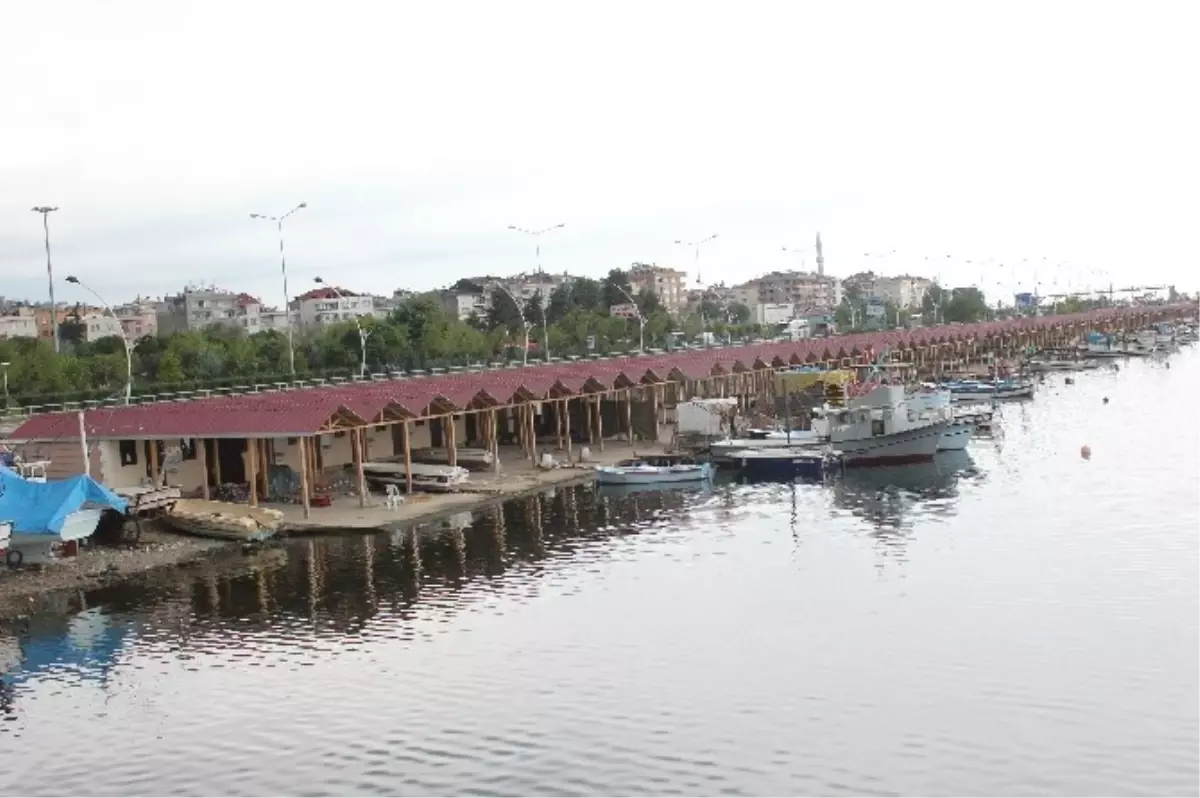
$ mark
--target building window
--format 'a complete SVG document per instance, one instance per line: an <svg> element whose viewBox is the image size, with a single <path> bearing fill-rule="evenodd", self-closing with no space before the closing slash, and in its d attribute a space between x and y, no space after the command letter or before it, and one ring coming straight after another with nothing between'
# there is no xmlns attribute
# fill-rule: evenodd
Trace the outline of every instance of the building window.
<svg viewBox="0 0 1200 798"><path fill-rule="evenodd" d="M122 467L134 465L138 464L137 449L137 442L132 440L121 440L119 443L119 456Z"/></svg>

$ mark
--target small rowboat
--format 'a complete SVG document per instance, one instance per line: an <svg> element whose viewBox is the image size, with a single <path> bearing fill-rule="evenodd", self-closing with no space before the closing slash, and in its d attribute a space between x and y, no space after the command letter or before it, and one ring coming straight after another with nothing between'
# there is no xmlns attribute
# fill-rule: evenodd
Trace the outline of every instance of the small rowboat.
<svg viewBox="0 0 1200 798"><path fill-rule="evenodd" d="M681 454L660 454L637 457L619 462L612 466L600 466L596 468L597 483L603 485L639 485L694 482L711 479L713 472L711 464L698 462L690 456Z"/></svg>
<svg viewBox="0 0 1200 798"><path fill-rule="evenodd" d="M231 503L198 499L180 499L163 516L163 520L169 525L179 531L196 536L244 542L257 542L269 539L275 536L283 520L283 513L277 510Z"/></svg>

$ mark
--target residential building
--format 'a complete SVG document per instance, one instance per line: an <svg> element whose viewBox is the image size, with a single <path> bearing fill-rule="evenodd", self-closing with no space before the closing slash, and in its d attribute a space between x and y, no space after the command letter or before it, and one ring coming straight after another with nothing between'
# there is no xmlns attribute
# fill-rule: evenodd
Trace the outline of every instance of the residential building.
<svg viewBox="0 0 1200 798"><path fill-rule="evenodd" d="M864 299L891 303L902 309L917 310L921 308L924 299L933 283L927 278L904 275L893 277L887 277L869 272L854 275L846 281L848 285L852 285Z"/></svg>
<svg viewBox="0 0 1200 798"><path fill-rule="evenodd" d="M756 303L768 304L785 303L806 307L816 305L835 306L841 302L842 294L842 283L838 278L810 272L786 271L778 271L769 273L738 287L747 299L751 293L755 294Z"/></svg>
<svg viewBox="0 0 1200 798"><path fill-rule="evenodd" d="M52 314L50 307L37 307L34 311L39 338L49 341L53 340L55 327L63 324L74 318L74 308L60 307ZM85 313L93 309L80 306L80 314Z"/></svg>
<svg viewBox="0 0 1200 798"><path fill-rule="evenodd" d="M491 306L489 291L484 288L489 283L485 277L481 283L474 280L461 280L451 287L438 292L437 295L446 311L452 314L461 321L466 321L473 316L480 318L486 317Z"/></svg>
<svg viewBox="0 0 1200 798"><path fill-rule="evenodd" d="M81 316L79 320L83 327L84 340L90 343L108 337L119 337L125 339L124 329L119 319L105 311L93 311Z"/></svg>
<svg viewBox="0 0 1200 798"><path fill-rule="evenodd" d="M137 297L133 303L113 308L122 328L124 336L127 341L134 342L144 337L158 335L158 311L156 303Z"/></svg>
<svg viewBox="0 0 1200 798"><path fill-rule="evenodd" d="M795 304L785 303L757 303L752 306L752 321L760 325L771 326L786 323L794 317Z"/></svg>
<svg viewBox="0 0 1200 798"><path fill-rule="evenodd" d="M0 338L14 338L18 337L37 338L39 334L36 312L31 308L25 307L18 307L9 315L0 316Z"/></svg>
<svg viewBox="0 0 1200 798"><path fill-rule="evenodd" d="M290 308L297 313L300 326L309 326L351 320L361 316L373 316L373 298L369 295L356 293L345 289L323 286L295 297Z"/></svg>
<svg viewBox="0 0 1200 798"><path fill-rule="evenodd" d="M218 324L232 324L241 326L240 317L244 314L238 300L246 296L214 287L202 287L188 286L180 294L166 297L156 312L156 327L163 333L203 329Z"/></svg>
<svg viewBox="0 0 1200 798"><path fill-rule="evenodd" d="M686 272L654 264L634 263L627 274L632 291L635 295L644 290L657 296L660 304L669 314L678 315L687 307L688 295L685 289Z"/></svg>

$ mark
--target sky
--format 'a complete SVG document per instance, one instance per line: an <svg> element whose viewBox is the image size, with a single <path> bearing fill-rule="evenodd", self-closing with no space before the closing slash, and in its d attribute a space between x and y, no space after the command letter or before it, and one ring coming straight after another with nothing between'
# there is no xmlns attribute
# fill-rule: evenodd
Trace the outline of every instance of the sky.
<svg viewBox="0 0 1200 798"><path fill-rule="evenodd" d="M6 4L0 32L0 296L43 301L48 295L42 219L29 208L48 203L57 298L72 303L90 298L63 278L73 274L112 304L205 283L258 295L272 305L283 301L277 231L249 213L279 214L307 202L284 226L291 295L309 289L317 276L355 291L426 290L469 276L535 269L597 276L639 260L685 269L691 284L736 283L775 269L815 267L811 245L821 232L827 273L920 273L952 285L978 284L994 299L1039 285L1042 293L1109 284L1200 286L1197 237L1200 123L1194 96L1200 56L1188 37L1200 15L1186 4L883 2L836 3L750 2L469 3L81 2ZM508 226L536 229L566 225L541 237L540 265L532 238ZM679 244L718 234L698 252Z"/></svg>

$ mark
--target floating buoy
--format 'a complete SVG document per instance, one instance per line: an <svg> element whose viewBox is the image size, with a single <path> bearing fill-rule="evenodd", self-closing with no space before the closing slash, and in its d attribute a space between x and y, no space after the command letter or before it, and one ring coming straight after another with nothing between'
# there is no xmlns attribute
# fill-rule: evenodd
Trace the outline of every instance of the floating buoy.
<svg viewBox="0 0 1200 798"><path fill-rule="evenodd" d="M1109 402L1109 398L1107 397L1103 397L1103 404L1108 404Z"/></svg>
<svg viewBox="0 0 1200 798"><path fill-rule="evenodd" d="M1065 380L1065 384L1070 385L1074 384L1074 380L1070 377L1066 377Z"/></svg>
<svg viewBox="0 0 1200 798"><path fill-rule="evenodd" d="M1090 460L1091 454L1091 450L1090 446L1085 444L1081 448L1080 453L1082 458L1086 460Z"/></svg>

